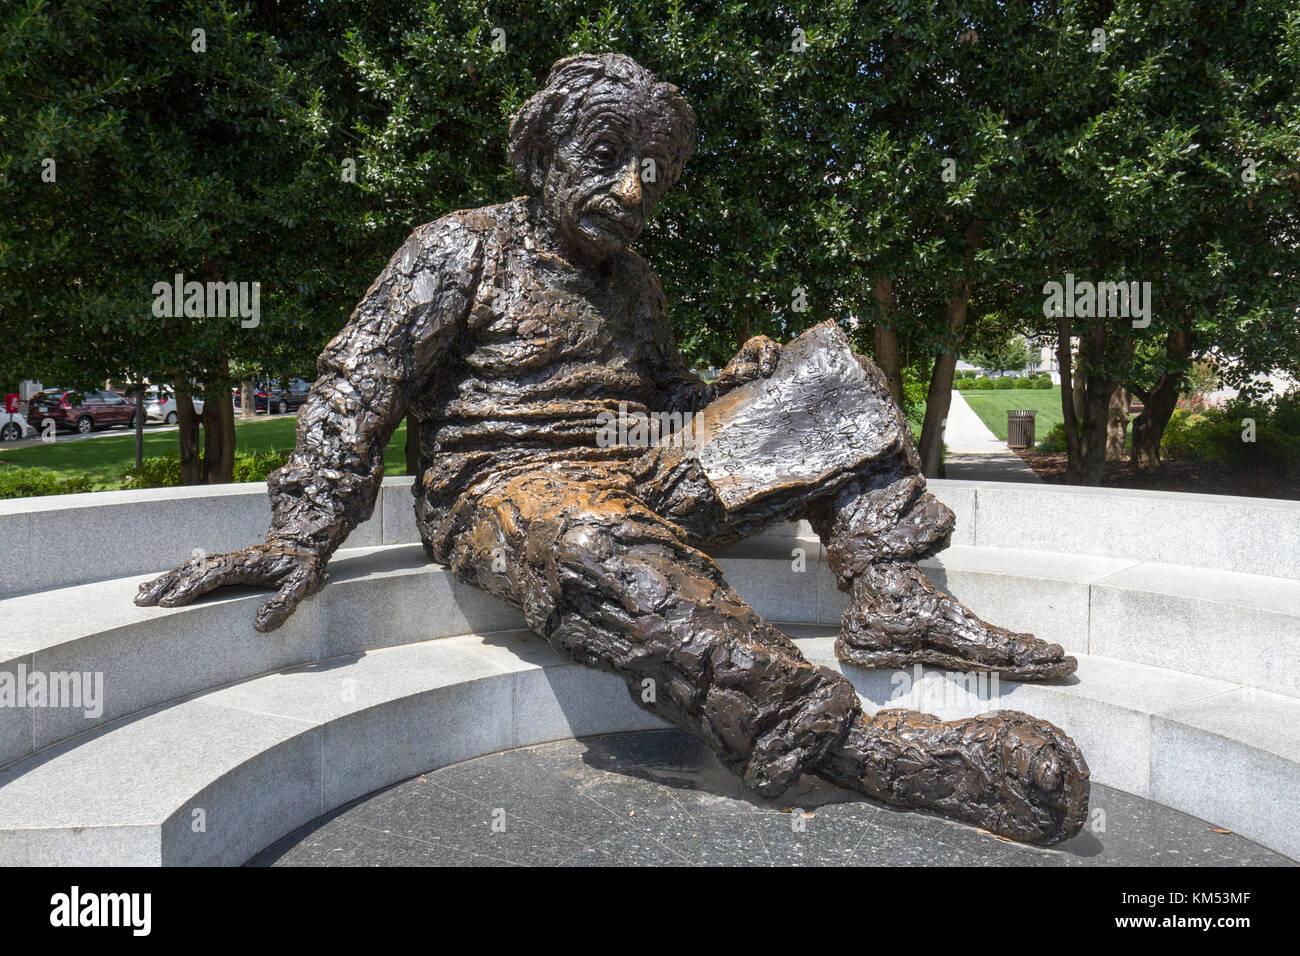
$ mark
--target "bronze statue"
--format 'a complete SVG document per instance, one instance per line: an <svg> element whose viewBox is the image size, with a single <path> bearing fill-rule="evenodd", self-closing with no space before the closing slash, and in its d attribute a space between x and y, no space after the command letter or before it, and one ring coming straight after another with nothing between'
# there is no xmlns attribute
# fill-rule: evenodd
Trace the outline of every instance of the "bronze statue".
<svg viewBox="0 0 1300 956"><path fill-rule="evenodd" d="M808 662L790 640L742 601L701 547L741 538L774 522L807 517L823 540L841 587L852 596L836 649L844 660L870 667L900 667L917 662L1026 680L1064 676L1076 666L1060 647L989 625L929 584L915 563L948 545L954 514L927 492L907 423L874 364L853 354L834 323L824 323L782 348L764 336L752 338L710 386L690 372L674 345L659 279L630 246L690 155L696 118L681 94L624 55L566 57L510 124L509 161L529 195L497 206L455 212L414 230L320 357L318 379L298 418L296 452L268 481L274 516L265 544L193 561L141 587L137 604L176 606L226 584L278 589L257 613L255 628L270 632L325 583L327 561L356 525L371 515L382 477L384 447L408 411L420 421L420 472L412 492L426 552L462 578L521 608L528 624L566 658L620 674L642 706L702 738L756 792L775 797L806 771L899 807L930 808L1016 839L1049 844L1078 833L1088 809L1088 769L1074 742L1049 723L1012 711L949 722L903 709L866 716L848 679ZM609 422L666 414L691 421L688 429L646 441L610 441Z"/></svg>

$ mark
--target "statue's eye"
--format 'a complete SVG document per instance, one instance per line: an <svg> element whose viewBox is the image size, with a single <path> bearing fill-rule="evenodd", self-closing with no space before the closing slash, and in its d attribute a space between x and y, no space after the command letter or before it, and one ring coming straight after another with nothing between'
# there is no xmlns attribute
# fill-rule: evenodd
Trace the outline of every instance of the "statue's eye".
<svg viewBox="0 0 1300 956"><path fill-rule="evenodd" d="M596 160L604 165L613 162L618 156L619 150L617 144L608 140L602 140L594 146L593 155Z"/></svg>

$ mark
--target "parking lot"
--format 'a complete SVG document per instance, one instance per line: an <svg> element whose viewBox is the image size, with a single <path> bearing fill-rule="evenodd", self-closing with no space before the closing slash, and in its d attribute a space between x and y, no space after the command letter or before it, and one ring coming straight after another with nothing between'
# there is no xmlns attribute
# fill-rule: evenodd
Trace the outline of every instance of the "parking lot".
<svg viewBox="0 0 1300 956"><path fill-rule="evenodd" d="M27 448L47 444L59 444L99 439L134 434L134 429L120 426L106 428L86 434L81 434L71 431L59 430L53 442L43 441L39 436L39 432L33 432L33 437L0 443L0 448L7 449ZM159 423L145 422L146 436L178 431L178 426ZM296 411L281 415L260 413L254 419L259 421L296 418ZM249 421L240 417L237 410L236 422Z"/></svg>

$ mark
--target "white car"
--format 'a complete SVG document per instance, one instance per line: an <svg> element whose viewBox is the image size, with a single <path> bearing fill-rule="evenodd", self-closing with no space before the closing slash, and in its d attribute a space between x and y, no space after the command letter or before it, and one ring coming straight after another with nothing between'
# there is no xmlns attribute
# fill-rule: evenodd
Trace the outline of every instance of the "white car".
<svg viewBox="0 0 1300 956"><path fill-rule="evenodd" d="M169 425L177 423L178 419L177 404L172 390L168 388L162 390L161 399L158 387L150 387L145 394L146 421L153 421L162 422ZM192 402L196 416L202 414L204 403L202 399L193 398Z"/></svg>
<svg viewBox="0 0 1300 956"><path fill-rule="evenodd" d="M9 413L2 411L4 405L0 404L0 441L18 440L38 431L28 424L25 417L16 413Z"/></svg>

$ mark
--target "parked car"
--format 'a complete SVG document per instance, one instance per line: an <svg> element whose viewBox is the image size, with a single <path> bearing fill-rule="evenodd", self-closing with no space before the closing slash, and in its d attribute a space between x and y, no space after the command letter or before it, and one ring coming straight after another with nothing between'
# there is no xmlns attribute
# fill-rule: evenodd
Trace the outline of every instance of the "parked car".
<svg viewBox="0 0 1300 956"><path fill-rule="evenodd" d="M0 409L0 441L10 441L26 437L33 431L21 414L4 412Z"/></svg>
<svg viewBox="0 0 1300 956"><path fill-rule="evenodd" d="M169 425L177 423L178 419L177 404L172 389L165 387L160 390L157 386L152 386L145 392L145 399L146 421L158 421ZM202 415L204 404L201 398L191 398L192 404L196 415Z"/></svg>
<svg viewBox="0 0 1300 956"><path fill-rule="evenodd" d="M277 414L285 414L291 411L296 411L306 401L311 385L298 377L289 380L287 389L270 383L256 383L254 390L254 412L269 412ZM242 409L242 391L236 387L233 391L235 408Z"/></svg>
<svg viewBox="0 0 1300 956"><path fill-rule="evenodd" d="M99 428L123 425L134 428L136 405L118 392L99 390L82 392L69 390L54 389L40 392L29 400L27 422L39 431L45 419L54 420L56 430L69 430L88 435Z"/></svg>

